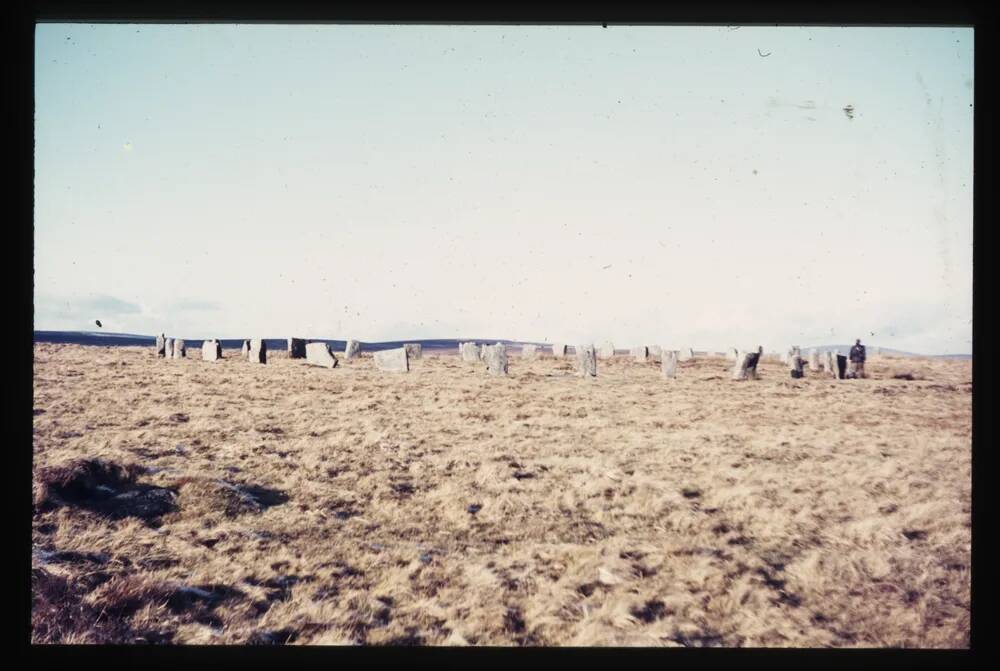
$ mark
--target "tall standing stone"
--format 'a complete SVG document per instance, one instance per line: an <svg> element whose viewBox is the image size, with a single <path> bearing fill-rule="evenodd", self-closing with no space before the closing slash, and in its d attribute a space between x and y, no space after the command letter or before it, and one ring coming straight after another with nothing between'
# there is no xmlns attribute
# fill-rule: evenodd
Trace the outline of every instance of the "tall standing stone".
<svg viewBox="0 0 1000 671"><path fill-rule="evenodd" d="M614 357L615 351L614 345L610 341L606 341L601 344L597 352L597 356L602 359L610 359Z"/></svg>
<svg viewBox="0 0 1000 671"><path fill-rule="evenodd" d="M164 342L164 346L165 358L172 359L174 354L174 338L165 338Z"/></svg>
<svg viewBox="0 0 1000 671"><path fill-rule="evenodd" d="M811 372L818 372L820 369L820 364L818 351L814 348L809 351L808 358L808 367Z"/></svg>
<svg viewBox="0 0 1000 671"><path fill-rule="evenodd" d="M248 360L253 363L267 364L267 349L266 342L262 339L250 339L249 341Z"/></svg>
<svg viewBox="0 0 1000 671"><path fill-rule="evenodd" d="M593 377L597 375L597 356L595 347L592 345L577 345L575 349L579 375L585 377Z"/></svg>
<svg viewBox="0 0 1000 671"><path fill-rule="evenodd" d="M361 350L361 346L359 342L355 340L351 339L346 342L345 349L345 359L351 359L359 356Z"/></svg>
<svg viewBox="0 0 1000 671"><path fill-rule="evenodd" d="M288 338L288 346L287 350L289 359L295 359L306 358L306 341L303 339L291 337L293 338Z"/></svg>
<svg viewBox="0 0 1000 671"><path fill-rule="evenodd" d="M661 373L666 378L676 378L676 373L678 355L676 351L661 349Z"/></svg>
<svg viewBox="0 0 1000 671"><path fill-rule="evenodd" d="M386 350L377 351L373 353L373 359L377 369L388 372L399 372L404 373L409 371L409 352L407 346Z"/></svg>
<svg viewBox="0 0 1000 671"><path fill-rule="evenodd" d="M804 377L803 364L803 360L801 356L796 355L792 355L789 365L790 375L793 379L798 379Z"/></svg>
<svg viewBox="0 0 1000 671"><path fill-rule="evenodd" d="M468 362L478 363L481 359L481 355L480 346L473 342L467 342L460 345L462 360Z"/></svg>
<svg viewBox="0 0 1000 671"><path fill-rule="evenodd" d="M537 349L536 345L532 344L523 344L521 350L521 354L522 358L526 358L531 359L535 358Z"/></svg>
<svg viewBox="0 0 1000 671"><path fill-rule="evenodd" d="M634 347L631 351L631 355L636 362L640 362L644 363L648 360L649 352L649 348L645 345Z"/></svg>
<svg viewBox="0 0 1000 671"><path fill-rule="evenodd" d="M504 376L508 374L508 357L506 347L503 343L497 343L493 346L483 345L483 359L486 365L487 373L497 376Z"/></svg>
<svg viewBox="0 0 1000 671"><path fill-rule="evenodd" d="M837 375L838 379L845 379L847 366L847 356L838 354L836 354Z"/></svg>
<svg viewBox="0 0 1000 671"><path fill-rule="evenodd" d="M566 356L567 352L567 346L564 344L552 344L552 353L554 357L561 358Z"/></svg>
<svg viewBox="0 0 1000 671"><path fill-rule="evenodd" d="M329 345L323 342L313 342L305 344L305 359L308 364L329 368L331 369L337 367L338 361Z"/></svg>
<svg viewBox="0 0 1000 671"><path fill-rule="evenodd" d="M206 361L216 361L222 358L222 352L221 343L216 339L203 341L202 347L202 359Z"/></svg>
<svg viewBox="0 0 1000 671"><path fill-rule="evenodd" d="M407 343L403 345L406 350L408 359L422 359L422 345L418 343Z"/></svg>
<svg viewBox="0 0 1000 671"><path fill-rule="evenodd" d="M186 358L186 350L185 341L182 339L174 339L173 344L173 358L178 359L182 358Z"/></svg>
<svg viewBox="0 0 1000 671"><path fill-rule="evenodd" d="M242 344L241 351L241 357L248 360L250 351L250 340L244 340Z"/></svg>
<svg viewBox="0 0 1000 671"><path fill-rule="evenodd" d="M165 358L167 353L166 346L166 340L165 335L161 334L162 335L156 336L156 356L159 358Z"/></svg>

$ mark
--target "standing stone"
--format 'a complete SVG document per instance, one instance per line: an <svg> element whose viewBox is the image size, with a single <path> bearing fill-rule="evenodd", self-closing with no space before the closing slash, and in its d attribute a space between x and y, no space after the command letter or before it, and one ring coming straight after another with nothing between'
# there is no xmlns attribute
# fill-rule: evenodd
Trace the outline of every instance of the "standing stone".
<svg viewBox="0 0 1000 671"><path fill-rule="evenodd" d="M463 361L476 363L481 361L481 349L479 345L473 342L468 342L460 344L461 355Z"/></svg>
<svg viewBox="0 0 1000 671"><path fill-rule="evenodd" d="M820 369L820 364L818 351L814 348L809 351L808 358L808 364L810 372L818 372Z"/></svg>
<svg viewBox="0 0 1000 671"><path fill-rule="evenodd" d="M554 357L561 358L566 356L567 352L567 346L564 344L552 344L552 353Z"/></svg>
<svg viewBox="0 0 1000 671"><path fill-rule="evenodd" d="M614 357L615 352L614 345L610 341L606 341L601 344L597 352L597 356L602 359L610 359Z"/></svg>
<svg viewBox="0 0 1000 671"><path fill-rule="evenodd" d="M288 358L295 359L306 358L306 342L304 339L294 338L288 338Z"/></svg>
<svg viewBox="0 0 1000 671"><path fill-rule="evenodd" d="M377 351L373 353L373 358L377 369L388 372L400 372L404 373L409 371L409 345L398 348L386 350Z"/></svg>
<svg viewBox="0 0 1000 671"><path fill-rule="evenodd" d="M836 364L833 352L831 351L827 351L823 353L821 360L823 365L823 370L828 376L836 378L837 377Z"/></svg>
<svg viewBox="0 0 1000 671"><path fill-rule="evenodd" d="M329 345L323 342L313 342L305 344L305 359L308 364L324 367L332 369L337 367L338 361Z"/></svg>
<svg viewBox="0 0 1000 671"><path fill-rule="evenodd" d="M660 345L648 345L647 348L649 356L656 358L662 356L663 350Z"/></svg>
<svg viewBox="0 0 1000 671"><path fill-rule="evenodd" d="M640 362L644 363L648 360L649 352L649 348L646 346L637 346L631 350L631 355L636 362Z"/></svg>
<svg viewBox="0 0 1000 671"><path fill-rule="evenodd" d="M694 358L694 352L692 348L685 348L678 351L678 361L686 361L690 360Z"/></svg>
<svg viewBox="0 0 1000 671"><path fill-rule="evenodd" d="M417 343L407 343L403 345L406 350L408 359L422 359L422 345Z"/></svg>
<svg viewBox="0 0 1000 671"><path fill-rule="evenodd" d="M250 346L250 340L244 340L242 345L241 352L241 357L249 360Z"/></svg>
<svg viewBox="0 0 1000 671"><path fill-rule="evenodd" d="M186 358L186 350L185 341L182 339L174 339L173 344L173 358L177 359L182 358Z"/></svg>
<svg viewBox="0 0 1000 671"><path fill-rule="evenodd" d="M222 352L221 343L217 340L205 340L202 345L202 359L206 361L216 361L222 358Z"/></svg>
<svg viewBox="0 0 1000 671"><path fill-rule="evenodd" d="M344 355L345 359L351 359L359 356L361 350L361 346L359 342L355 340L351 339L346 342Z"/></svg>
<svg viewBox="0 0 1000 671"><path fill-rule="evenodd" d="M732 380L754 380L759 379L757 373L757 366L762 355L762 347L756 352L750 352L738 351L738 355L732 373Z"/></svg>
<svg viewBox="0 0 1000 671"><path fill-rule="evenodd" d="M262 339L250 339L249 341L248 360L253 363L266 364L267 356L267 351L266 342Z"/></svg>
<svg viewBox="0 0 1000 671"><path fill-rule="evenodd" d="M661 372L664 378L675 378L677 365L678 352L662 349L661 352Z"/></svg>
<svg viewBox="0 0 1000 671"><path fill-rule="evenodd" d="M803 365L803 359L797 355L792 355L789 366L790 370L790 376L794 379L799 379L804 376Z"/></svg>
<svg viewBox="0 0 1000 671"><path fill-rule="evenodd" d="M165 358L172 359L174 354L174 338L165 338L164 344Z"/></svg>
<svg viewBox="0 0 1000 671"><path fill-rule="evenodd" d="M597 359L595 347L592 345L577 345L575 349L579 375L585 377L593 377L597 375L597 366L596 361Z"/></svg>
<svg viewBox="0 0 1000 671"><path fill-rule="evenodd" d="M845 379L847 364L847 356L838 354L836 354L837 375L838 379Z"/></svg>
<svg viewBox="0 0 1000 671"><path fill-rule="evenodd" d="M487 373L497 376L504 376L508 374L508 358L505 344L498 343L492 346L486 345L483 346L483 359L486 365Z"/></svg>
<svg viewBox="0 0 1000 671"><path fill-rule="evenodd" d="M165 335L162 334L156 337L156 356L159 358L166 358L166 340Z"/></svg>
<svg viewBox="0 0 1000 671"><path fill-rule="evenodd" d="M523 344L521 350L521 354L522 358L526 358L531 359L535 358L536 354L537 346L533 344Z"/></svg>

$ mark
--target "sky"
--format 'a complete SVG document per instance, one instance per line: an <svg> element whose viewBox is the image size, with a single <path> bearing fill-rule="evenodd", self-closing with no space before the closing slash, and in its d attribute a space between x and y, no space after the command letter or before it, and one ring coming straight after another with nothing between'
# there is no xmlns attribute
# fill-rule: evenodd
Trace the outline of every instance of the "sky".
<svg viewBox="0 0 1000 671"><path fill-rule="evenodd" d="M526 26L38 24L35 53L34 327L42 330L102 330L192 338L299 337L371 341L434 338L498 338L541 342L643 344L708 349L803 346L854 342L928 354L972 353L973 28L657 26Z"/></svg>

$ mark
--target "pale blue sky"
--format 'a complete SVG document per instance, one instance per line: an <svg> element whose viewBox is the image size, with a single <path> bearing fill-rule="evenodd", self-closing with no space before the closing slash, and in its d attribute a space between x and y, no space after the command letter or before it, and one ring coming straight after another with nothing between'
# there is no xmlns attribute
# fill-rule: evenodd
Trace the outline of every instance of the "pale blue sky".
<svg viewBox="0 0 1000 671"><path fill-rule="evenodd" d="M106 330L190 337L286 337L381 339L471 337L574 342L613 340L620 348L642 343L717 349L762 344L768 349L854 340L925 353L971 352L973 107L973 32L971 28L463 26L86 25L40 24L36 30L35 329L88 329L100 318Z"/></svg>

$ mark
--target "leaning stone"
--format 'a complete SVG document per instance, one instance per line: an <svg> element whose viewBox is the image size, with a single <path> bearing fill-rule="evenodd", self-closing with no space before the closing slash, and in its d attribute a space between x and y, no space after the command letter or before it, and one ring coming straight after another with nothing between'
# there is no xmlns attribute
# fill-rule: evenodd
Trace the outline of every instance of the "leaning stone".
<svg viewBox="0 0 1000 671"><path fill-rule="evenodd" d="M373 353L373 357L376 367L380 370L390 372L409 372L409 345L406 346L394 349L377 351Z"/></svg>
<svg viewBox="0 0 1000 671"><path fill-rule="evenodd" d="M162 334L156 337L156 356L160 358L166 358L166 340L165 335Z"/></svg>
<svg viewBox="0 0 1000 671"><path fill-rule="evenodd" d="M597 375L596 352L594 345L577 345L575 349L579 375L585 377L593 377Z"/></svg>
<svg viewBox="0 0 1000 671"><path fill-rule="evenodd" d="M460 351L463 361L475 363L481 361L481 349L479 345L473 342L468 342L460 344Z"/></svg>
<svg viewBox="0 0 1000 671"><path fill-rule="evenodd" d="M636 362L647 362L649 354L649 350L647 346L637 346L631 350L631 355Z"/></svg>
<svg viewBox="0 0 1000 671"><path fill-rule="evenodd" d="M327 343L319 342L313 342L305 345L305 359L308 364L324 367L331 369L337 367L338 361L330 347Z"/></svg>
<svg viewBox="0 0 1000 671"><path fill-rule="evenodd" d="M222 352L221 343L217 340L205 340L202 345L202 359L208 361L215 361L222 358Z"/></svg>
<svg viewBox="0 0 1000 671"><path fill-rule="evenodd" d="M567 353L567 346L564 344L552 344L552 352L553 356L558 358L565 357Z"/></svg>
<svg viewBox="0 0 1000 671"><path fill-rule="evenodd" d="M537 347L533 344L527 344L523 345L522 344L521 353L522 358L535 358Z"/></svg>
<svg viewBox="0 0 1000 671"><path fill-rule="evenodd" d="M186 358L186 350L185 341L182 339L174 339L173 346L173 358L177 359L182 358Z"/></svg>
<svg viewBox="0 0 1000 671"><path fill-rule="evenodd" d="M253 363L266 364L267 358L267 351L266 342L262 339L251 339L249 342L248 360Z"/></svg>
<svg viewBox="0 0 1000 671"><path fill-rule="evenodd" d="M597 356L602 359L610 359L614 357L615 351L614 345L611 342L607 341L601 344L597 352Z"/></svg>
<svg viewBox="0 0 1000 671"><path fill-rule="evenodd" d="M306 358L306 342L304 339L294 338L288 338L288 346L287 350L289 359L295 359Z"/></svg>
<svg viewBox="0 0 1000 671"><path fill-rule="evenodd" d="M483 345L483 359L486 365L486 369L489 374L497 376L504 376L508 374L508 359L506 347L503 343L497 343L491 346L487 345Z"/></svg>
<svg viewBox="0 0 1000 671"><path fill-rule="evenodd" d="M345 347L345 359L350 359L354 358L360 354L361 348L360 343L357 341L352 339L347 341Z"/></svg>
<svg viewBox="0 0 1000 671"><path fill-rule="evenodd" d="M422 359L422 345L418 343L407 343L403 345L406 350L408 359Z"/></svg>
<svg viewBox="0 0 1000 671"><path fill-rule="evenodd" d="M677 365L678 352L662 349L661 360L661 373L666 378L675 378Z"/></svg>

